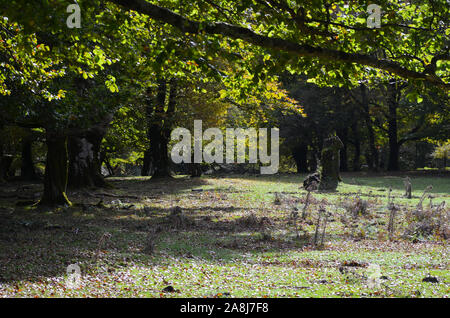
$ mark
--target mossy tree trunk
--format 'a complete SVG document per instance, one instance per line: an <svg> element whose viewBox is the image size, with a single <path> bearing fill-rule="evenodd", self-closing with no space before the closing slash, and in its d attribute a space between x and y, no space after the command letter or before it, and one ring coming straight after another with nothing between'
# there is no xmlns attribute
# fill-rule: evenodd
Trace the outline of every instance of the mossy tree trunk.
<svg viewBox="0 0 450 318"><path fill-rule="evenodd" d="M168 149L169 140L172 126L172 118L176 105L176 83L173 79L169 84L169 92L167 92L167 84L165 80L159 80L156 98L149 98L147 107L148 129L148 137L150 142L150 146L148 150L149 158L145 160L146 165L145 169L150 172L153 178L162 178L171 177L170 164ZM143 167L143 172L146 173L146 172ZM169 94L167 99L167 93Z"/></svg>
<svg viewBox="0 0 450 318"><path fill-rule="evenodd" d="M337 172L336 174L334 156L333 151L326 149L322 150L321 165L321 176L319 186L319 190L330 191L336 190L339 181Z"/></svg>
<svg viewBox="0 0 450 318"><path fill-rule="evenodd" d="M339 171L340 164L339 163L340 156L339 151L343 146L342 141L336 136L331 136L324 141L324 145L322 150L321 163L321 174L319 186L319 190L324 191L335 191L337 187L340 180Z"/></svg>
<svg viewBox="0 0 450 318"><path fill-rule="evenodd" d="M370 170L373 171L378 171L379 163L379 158L378 151L375 144L375 134L372 120L370 115L369 102L367 94L367 88L363 83L360 87L361 91L362 101L362 107L364 118L366 129L367 127L368 145L369 151L366 156L366 160Z"/></svg>
<svg viewBox="0 0 450 318"><path fill-rule="evenodd" d="M67 136L56 133L47 133L47 137L46 141L47 147L47 152L44 181L44 191L41 199L39 202L40 205L71 205L71 203L67 197L66 191L68 176L68 164L67 141Z"/></svg>

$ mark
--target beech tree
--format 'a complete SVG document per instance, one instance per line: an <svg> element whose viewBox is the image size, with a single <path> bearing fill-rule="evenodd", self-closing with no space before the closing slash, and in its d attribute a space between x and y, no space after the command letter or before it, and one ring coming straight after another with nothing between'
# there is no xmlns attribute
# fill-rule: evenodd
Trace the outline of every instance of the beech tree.
<svg viewBox="0 0 450 318"><path fill-rule="evenodd" d="M92 45L83 49L90 52L81 58L78 54L74 55L58 53L60 48L64 48L64 41L55 41L49 34L41 35L37 32L31 32L22 25L7 17L2 17L0 24L1 42L0 58L2 71L0 78L0 90L2 94L0 102L3 111L1 115L2 122L28 128L45 128L47 151L46 169L44 180L44 189L40 204L71 204L65 193L67 184L68 168L67 139L69 135L73 136L80 135L83 131L96 123L107 114L112 103L103 103L99 90L92 87L93 76L103 70L96 80L102 81L103 91L114 92L116 86L113 79L106 74L104 65L112 63L98 46ZM72 43L68 50L74 49L79 43ZM111 94L103 94L103 97L114 98ZM96 102L92 102L94 94Z"/></svg>
<svg viewBox="0 0 450 318"><path fill-rule="evenodd" d="M218 41L206 46L197 44L189 38L180 40L179 32L168 32L160 25L150 22L142 16L131 12L122 12L112 4L103 5L99 2L85 3L82 11L87 15L83 20L84 30L68 29L65 22L65 5L63 1L51 1L43 7L35 8L33 4L26 1L12 1L8 7L2 7L3 54L1 67L7 71L0 79L2 92L5 96L3 105L7 106L8 112L4 115L8 122L27 127L45 127L48 150L42 204L71 204L65 193L67 181L74 187L104 184L100 174L99 146L110 120L119 103L117 95L119 81L122 85L120 94L126 94L126 87L131 87L134 93L141 93L157 86L160 93L149 97L148 102L158 98L160 102L149 106L161 110L164 106L161 82L172 81L169 99L172 110L175 103L175 91L173 79L185 81L194 73L203 75L195 77L196 82L222 76L212 60L218 51L234 58L241 55L232 53L234 48ZM154 161L161 163L155 173L162 175L167 166L167 151L169 125L160 130L161 124L169 122L159 117L148 124L151 140L151 153ZM241 98L246 97L244 93L259 77L243 77L242 71L228 81L241 92ZM98 85L103 82L107 86L103 89ZM48 20L48 11L53 13Z"/></svg>

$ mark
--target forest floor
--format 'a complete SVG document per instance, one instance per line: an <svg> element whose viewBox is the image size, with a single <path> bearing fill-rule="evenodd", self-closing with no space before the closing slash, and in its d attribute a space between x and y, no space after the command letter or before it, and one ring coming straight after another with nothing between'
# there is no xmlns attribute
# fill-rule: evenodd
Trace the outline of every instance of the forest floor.
<svg viewBox="0 0 450 318"><path fill-rule="evenodd" d="M144 177L108 178L112 188L68 191L73 206L54 209L33 207L26 205L37 199L42 189L42 184L15 182L0 185L0 297L448 297L450 289L448 242L442 232L447 231L450 200L450 177L411 175L413 199L404 198L403 175L370 175L345 173L336 193L311 192L305 218L301 218L305 204L307 191L300 187L304 176L296 175L207 177L197 178L178 177L171 180L150 180ZM388 230L389 218L388 195L398 207L390 240ZM76 263L82 272L77 286L66 285L75 274L68 275L67 266ZM319 213L328 215L325 235L322 240L322 227L317 233L317 242L313 245ZM429 185L434 186L423 202L423 213L415 212L423 191ZM447 205L439 211L439 205L443 200Z"/></svg>

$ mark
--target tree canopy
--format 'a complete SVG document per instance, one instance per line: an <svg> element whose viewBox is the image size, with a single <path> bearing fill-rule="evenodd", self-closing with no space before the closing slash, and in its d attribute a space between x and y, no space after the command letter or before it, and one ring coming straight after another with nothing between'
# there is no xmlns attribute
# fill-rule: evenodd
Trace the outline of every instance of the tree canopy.
<svg viewBox="0 0 450 318"><path fill-rule="evenodd" d="M368 1L342 1L324 2L318 1L298 2L281 0L243 1L190 1L188 7L183 6L183 1L169 1L156 4L142 0L111 0L125 8L142 13L153 19L173 26L185 33L203 35L208 39L208 35L223 36L231 39L243 41L269 50L280 55L275 67L285 67L294 71L301 70L311 70L313 74L323 71L327 77L343 80L357 80L363 74L377 71L413 80L421 80L441 87L448 91L448 64L450 59L448 38L450 34L449 25L449 10L447 1L378 1L383 13L380 29L366 27Z"/></svg>

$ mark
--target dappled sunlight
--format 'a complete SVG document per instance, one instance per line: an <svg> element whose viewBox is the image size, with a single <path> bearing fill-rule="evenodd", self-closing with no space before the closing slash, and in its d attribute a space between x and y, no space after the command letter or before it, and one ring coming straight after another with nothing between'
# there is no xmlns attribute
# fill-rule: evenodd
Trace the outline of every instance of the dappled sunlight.
<svg viewBox="0 0 450 318"><path fill-rule="evenodd" d="M172 284L177 291L172 297L200 297L228 293L236 297L289 296L289 297L370 295L373 291L368 290L361 281L367 264L374 263L381 267L383 275L389 278L386 289L377 291L374 295L405 295L419 288L424 295L445 294L445 286L448 282L448 251L443 241L430 239L415 244L398 236L395 241L388 241L384 233L388 215L384 207L386 192L376 192L379 180L355 177L356 185L344 182L340 185L337 194L312 193L307 219L299 221L300 237L296 238L290 214L294 207L301 210L305 202L306 191L300 188L296 176L262 177L252 179L236 177L230 178L198 178L189 182L183 179L149 183L146 178L111 178L112 188L88 192L71 192L74 206L52 210L34 210L12 205L1 210L0 253L1 280L0 291L4 295L102 297L115 296L159 297L165 287ZM318 205L324 205L330 214L323 246L310 245L316 226ZM63 289L67 264L79 263L83 275L82 286L77 290ZM346 215L345 209L356 194L368 200L368 214L359 216L356 223ZM444 282L425 289L421 281L430 271ZM340 269L343 265L354 271L351 277L343 276ZM279 203L273 202L276 188L280 192ZM401 234L402 221L397 223L397 235ZM279 180L283 180L284 191L280 191ZM441 193L439 181L434 189ZM370 196L371 190L381 196ZM361 267L347 267L353 263ZM147 244L153 244L150 253Z"/></svg>

